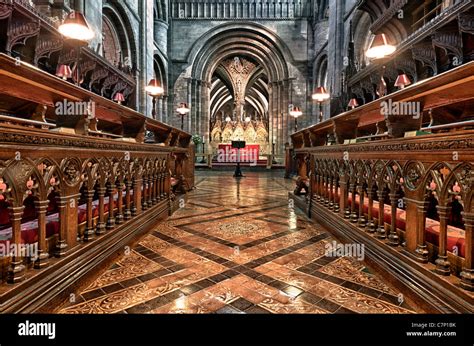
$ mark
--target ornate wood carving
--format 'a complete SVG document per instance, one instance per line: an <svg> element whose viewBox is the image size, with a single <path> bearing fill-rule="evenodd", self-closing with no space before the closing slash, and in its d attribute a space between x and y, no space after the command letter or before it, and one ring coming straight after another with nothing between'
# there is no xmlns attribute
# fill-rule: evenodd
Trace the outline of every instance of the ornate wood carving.
<svg viewBox="0 0 474 346"><path fill-rule="evenodd" d="M34 64L38 65L39 60L43 58L49 58L52 53L59 51L63 48L63 41L60 39L56 39L48 37L40 37L36 45Z"/></svg>
<svg viewBox="0 0 474 346"><path fill-rule="evenodd" d="M6 19L7 18L11 16L13 9L13 1L9 0L2 0L4 1L0 1L0 20Z"/></svg>
<svg viewBox="0 0 474 346"><path fill-rule="evenodd" d="M81 72L84 76L88 74L89 72L94 70L96 68L97 64L97 62L92 60L85 60L80 64L81 68L80 67Z"/></svg>
<svg viewBox="0 0 474 346"><path fill-rule="evenodd" d="M459 29L462 32L468 33L474 35L474 14L471 10L471 12L468 12L460 13L458 17Z"/></svg>
<svg viewBox="0 0 474 346"><path fill-rule="evenodd" d="M437 74L436 55L432 44L427 42L421 43L412 48L412 55L414 59L420 62L425 66L429 66L433 70L434 74Z"/></svg>
<svg viewBox="0 0 474 346"><path fill-rule="evenodd" d="M40 31L40 27L39 20L35 22L31 21L25 21L19 21L11 22L8 28L8 32L7 34L8 38L6 48L7 52L11 52L14 46L19 44L24 45L27 40L38 35Z"/></svg>
<svg viewBox="0 0 474 346"><path fill-rule="evenodd" d="M432 40L433 46L438 47L442 49L449 55L449 53L454 54L454 56L458 58L459 63L461 63L463 59L462 46L462 40L458 30L450 29L451 30L441 31L435 32L432 36Z"/></svg>
<svg viewBox="0 0 474 346"><path fill-rule="evenodd" d="M416 79L411 82L416 82L417 80L417 76L416 65L413 59L413 57L410 57L406 55L402 55L396 59L395 64L395 68L403 71L408 74L414 78Z"/></svg>
<svg viewBox="0 0 474 346"><path fill-rule="evenodd" d="M109 71L107 69L103 68L98 68L100 69L95 70L92 74L89 85L89 88L92 88L93 85L100 82L100 80L104 79L105 78L109 75Z"/></svg>
<svg viewBox="0 0 474 346"><path fill-rule="evenodd" d="M127 88L128 84L126 82L122 81L118 81L115 85L112 91L112 95L113 95L117 92L120 92Z"/></svg>
<svg viewBox="0 0 474 346"><path fill-rule="evenodd" d="M61 54L58 61L58 65L70 65L75 62L76 62L77 58L77 54L76 50L71 48L72 49L65 49Z"/></svg>
<svg viewBox="0 0 474 346"><path fill-rule="evenodd" d="M113 74L111 75L109 74L105 79L102 85L101 91L101 95L104 95L105 91L109 89L114 85L119 82L119 76Z"/></svg>
<svg viewBox="0 0 474 346"><path fill-rule="evenodd" d="M373 96L371 97L374 99L375 99L374 84L378 84L379 80L379 76L377 79L376 77L375 75L371 75L369 78L365 78L360 81L360 85L363 90L365 90L365 92ZM375 82L371 79L374 78L376 78L376 80Z"/></svg>

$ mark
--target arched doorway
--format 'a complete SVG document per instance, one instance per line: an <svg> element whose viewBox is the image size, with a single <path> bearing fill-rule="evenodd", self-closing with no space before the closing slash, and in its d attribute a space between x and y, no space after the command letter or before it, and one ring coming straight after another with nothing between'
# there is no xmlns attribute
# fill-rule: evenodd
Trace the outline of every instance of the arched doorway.
<svg viewBox="0 0 474 346"><path fill-rule="evenodd" d="M291 128L288 107L291 102L290 97L294 80L290 75L289 63L293 61L292 54L279 37L262 25L246 23L238 24L233 23L216 27L205 34L193 45L188 56L188 67L176 80L174 88L175 94L174 105L175 109L180 102L188 102L191 106L191 111L184 130L203 136L209 150L212 150L213 132L219 120L222 132L228 124L227 120L233 120L233 130L241 122L245 130L251 124L256 131L259 126L263 134L266 130L267 147L262 149L269 154L272 150L278 156L284 154L284 145L288 140ZM305 104L305 94L299 96L301 105ZM238 68L243 68L243 73L238 72Z"/></svg>

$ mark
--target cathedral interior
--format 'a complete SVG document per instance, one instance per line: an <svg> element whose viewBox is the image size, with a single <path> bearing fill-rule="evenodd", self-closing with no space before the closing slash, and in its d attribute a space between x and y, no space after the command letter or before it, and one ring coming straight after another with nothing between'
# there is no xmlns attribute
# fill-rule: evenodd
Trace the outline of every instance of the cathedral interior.
<svg viewBox="0 0 474 346"><path fill-rule="evenodd" d="M0 0L0 314L9 314L215 314L473 314L474 301L474 1L468 0Z"/></svg>

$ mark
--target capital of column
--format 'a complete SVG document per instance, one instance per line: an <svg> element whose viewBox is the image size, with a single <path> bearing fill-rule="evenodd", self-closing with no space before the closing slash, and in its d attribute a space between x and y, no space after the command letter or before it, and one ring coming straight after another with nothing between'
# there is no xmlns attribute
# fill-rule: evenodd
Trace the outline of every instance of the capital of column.
<svg viewBox="0 0 474 346"><path fill-rule="evenodd" d="M75 200L73 201L77 202L81 195L82 194L74 194L76 195L64 196L57 196L56 199L59 208L66 206L71 200Z"/></svg>
<svg viewBox="0 0 474 346"><path fill-rule="evenodd" d="M399 195L396 193L389 193L389 197L391 202L394 203L396 203L399 199Z"/></svg>
<svg viewBox="0 0 474 346"><path fill-rule="evenodd" d="M9 207L10 219L12 221L17 221L21 220L23 212L23 211L25 208L24 206L12 207L13 206Z"/></svg>
<svg viewBox="0 0 474 346"><path fill-rule="evenodd" d="M96 190L97 194L100 195L105 195L106 191L107 191L106 187L98 187Z"/></svg>
<svg viewBox="0 0 474 346"><path fill-rule="evenodd" d="M474 227L474 213L466 212L461 212L461 214L463 217L465 224L466 228L467 227L469 226Z"/></svg>
<svg viewBox="0 0 474 346"><path fill-rule="evenodd" d="M441 220L442 219L447 219L449 213L450 207L437 205L436 207L438 214Z"/></svg>
<svg viewBox="0 0 474 346"><path fill-rule="evenodd" d="M43 201L39 201L35 200L34 202L35 206L39 213L43 213L46 212L49 204L49 201L47 200Z"/></svg>

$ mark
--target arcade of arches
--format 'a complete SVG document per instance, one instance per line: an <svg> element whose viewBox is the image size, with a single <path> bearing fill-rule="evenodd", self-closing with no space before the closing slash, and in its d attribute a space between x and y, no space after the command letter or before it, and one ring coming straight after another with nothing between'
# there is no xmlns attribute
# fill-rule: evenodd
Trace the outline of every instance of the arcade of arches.
<svg viewBox="0 0 474 346"><path fill-rule="evenodd" d="M474 311L474 5L473 0L277 0L47 0L0 0L0 312L109 313L470 313ZM68 32L68 22L82 25L82 31Z"/></svg>

